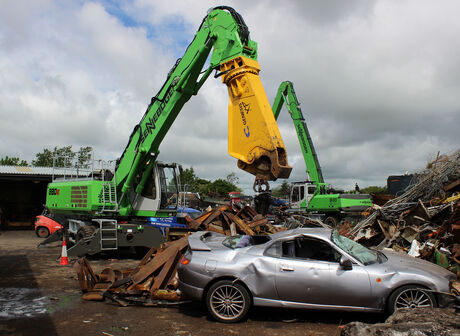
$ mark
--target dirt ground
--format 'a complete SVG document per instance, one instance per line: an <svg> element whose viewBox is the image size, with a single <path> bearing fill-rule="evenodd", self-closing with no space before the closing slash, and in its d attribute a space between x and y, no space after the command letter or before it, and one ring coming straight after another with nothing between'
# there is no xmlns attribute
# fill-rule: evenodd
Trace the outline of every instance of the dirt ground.
<svg viewBox="0 0 460 336"><path fill-rule="evenodd" d="M340 335L340 325L353 321L372 323L384 321L385 316L374 314L366 314L259 308L252 309L247 320L241 323L229 325L215 322L208 317L205 307L200 303L190 303L175 307L160 308L156 307L123 307L107 302L91 302L82 300L75 274L71 266L59 266L60 245L56 242L52 247L40 248L36 247L41 240L35 236L34 231L0 231L0 335L145 335L215 335L219 333L230 335L306 335L310 336L323 335ZM108 266L121 269L135 266L139 261L112 255L112 259L94 258L88 260L96 272Z"/></svg>

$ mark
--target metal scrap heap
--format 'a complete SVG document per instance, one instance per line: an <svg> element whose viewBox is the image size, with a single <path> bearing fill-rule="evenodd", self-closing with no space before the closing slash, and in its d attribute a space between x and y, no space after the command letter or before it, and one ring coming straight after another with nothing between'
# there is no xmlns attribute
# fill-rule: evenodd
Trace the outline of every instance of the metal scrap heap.
<svg viewBox="0 0 460 336"><path fill-rule="evenodd" d="M169 302L177 302L181 300L178 290L177 266L188 246L187 235L177 240L165 243L160 249L152 248L134 269L122 270L105 269L99 274L94 273L86 258L81 258L75 262L74 267L78 277L80 288L84 294L82 299L102 301L107 298L123 306L131 304L138 304L148 306L152 306ZM212 210L195 219L188 218L190 231L203 230L212 231L224 234L228 236L238 234L257 235L273 233L283 229L278 229L269 223L266 217L259 214L251 207L234 204L229 204Z"/></svg>
<svg viewBox="0 0 460 336"><path fill-rule="evenodd" d="M167 243L159 249L152 248L134 269L122 270L114 270L110 268L106 268L99 275L94 273L86 258L81 258L75 262L74 267L78 277L80 288L83 293L83 299L100 301L106 298L113 300L122 306L126 306L130 304L138 304L148 306L157 305L163 303L163 300L172 301L180 301L180 296L177 290L178 285L177 270L177 265L188 245L187 237L180 238L182 239Z"/></svg>
<svg viewBox="0 0 460 336"><path fill-rule="evenodd" d="M455 272L460 272L460 155L460 150L452 155L436 162L431 168L419 175L418 182L409 189L402 195L388 202L354 227L346 234L351 238L367 246L376 246L380 248L391 248L395 250L408 252L410 255L432 261Z"/></svg>
<svg viewBox="0 0 460 336"><path fill-rule="evenodd" d="M274 227L263 215L259 214L252 208L248 206L240 206L239 204L231 204L214 209L194 219L188 219L188 224L191 229L198 230L212 231L230 236L238 234L257 235L274 233L282 229Z"/></svg>

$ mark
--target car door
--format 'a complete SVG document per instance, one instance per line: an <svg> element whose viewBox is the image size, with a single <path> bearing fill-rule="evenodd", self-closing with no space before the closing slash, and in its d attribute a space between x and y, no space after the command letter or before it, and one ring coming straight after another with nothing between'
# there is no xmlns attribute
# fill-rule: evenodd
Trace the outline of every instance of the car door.
<svg viewBox="0 0 460 336"><path fill-rule="evenodd" d="M344 270L339 263L341 255L330 243L320 239L302 236L282 243L282 257L279 259L275 282L280 300L322 305L357 306L362 306L370 300L370 290L369 277L366 271L358 265L354 265L354 270Z"/></svg>
<svg viewBox="0 0 460 336"><path fill-rule="evenodd" d="M282 242L282 257L278 260L277 271L275 281L277 291L280 300L305 303L320 304L324 303L324 297L327 293L327 288L324 284L329 282L330 272L329 263L324 261L305 258L305 249L302 249L303 238L297 238L292 240Z"/></svg>
<svg viewBox="0 0 460 336"><path fill-rule="evenodd" d="M333 287L332 290L333 294L328 304L344 306L367 307L377 308L377 301L372 296L369 275L365 267L356 263L352 263L352 269L348 270L343 269L338 262L334 263L330 263L330 282Z"/></svg>

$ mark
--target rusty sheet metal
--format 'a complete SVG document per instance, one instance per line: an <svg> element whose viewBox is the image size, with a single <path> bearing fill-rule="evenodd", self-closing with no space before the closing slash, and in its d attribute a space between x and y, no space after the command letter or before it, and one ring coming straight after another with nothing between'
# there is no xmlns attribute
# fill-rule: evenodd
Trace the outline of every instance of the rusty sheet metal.
<svg viewBox="0 0 460 336"><path fill-rule="evenodd" d="M257 235L274 233L284 229L279 229L270 224L266 217L259 214L252 208L248 206L241 206L237 204L230 204L227 206L222 206L212 210L194 219L188 218L189 224L190 227L198 230L205 230L220 233L229 236L237 234Z"/></svg>
<svg viewBox="0 0 460 336"><path fill-rule="evenodd" d="M85 258L81 258L74 263L73 267L77 274L78 279L80 288L83 292L87 292L93 290L95 285L98 280L91 267Z"/></svg>
<svg viewBox="0 0 460 336"><path fill-rule="evenodd" d="M187 236L175 241L167 243L157 250L152 248L134 269L130 270L119 270L108 268L104 269L101 273L95 274L86 259L82 258L77 261L74 266L80 284L80 288L84 294L83 299L100 301L107 298L123 306L130 304L154 305L151 300L168 300L176 302L180 300L180 296L177 290L178 285L177 276L177 264L188 246Z"/></svg>
<svg viewBox="0 0 460 336"><path fill-rule="evenodd" d="M167 300L176 302L180 300L180 296L177 291L178 284L177 267L180 260L188 245L188 236L166 243L158 249L152 247L133 270L118 270L110 268L104 269L101 273L95 274L85 258L81 258L76 262L74 267L77 273L81 290L86 294L83 298L87 300L101 300L101 298L107 298L123 306L134 303L145 305L155 305L151 300ZM227 235L244 234L253 235L273 233L279 230L271 225L265 217L259 214L250 207L233 204L222 206L206 213L195 219L188 218L190 228L212 231Z"/></svg>
<svg viewBox="0 0 460 336"><path fill-rule="evenodd" d="M171 258L177 254L178 250L176 247L171 247L158 254L152 259L142 267L139 270L136 274L132 275L133 284L137 284L145 280L149 276L159 269L162 266Z"/></svg>

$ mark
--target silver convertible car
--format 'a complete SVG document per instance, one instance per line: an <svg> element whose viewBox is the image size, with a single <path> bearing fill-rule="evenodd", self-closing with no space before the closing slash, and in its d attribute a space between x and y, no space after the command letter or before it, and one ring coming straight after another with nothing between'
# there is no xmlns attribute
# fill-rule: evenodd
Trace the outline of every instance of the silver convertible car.
<svg viewBox="0 0 460 336"><path fill-rule="evenodd" d="M278 233L268 236L251 236L243 235L228 237L214 232L197 232L189 236L189 248L179 264L179 286L183 294L192 299L204 300L211 316L220 322L236 322L243 319L252 305L258 306L378 312L387 311L391 313L396 309L436 306L442 303L443 293L450 291L450 281L457 279L454 274L435 264L393 251L378 251L369 249L341 235L335 230L323 228L303 228Z"/></svg>

